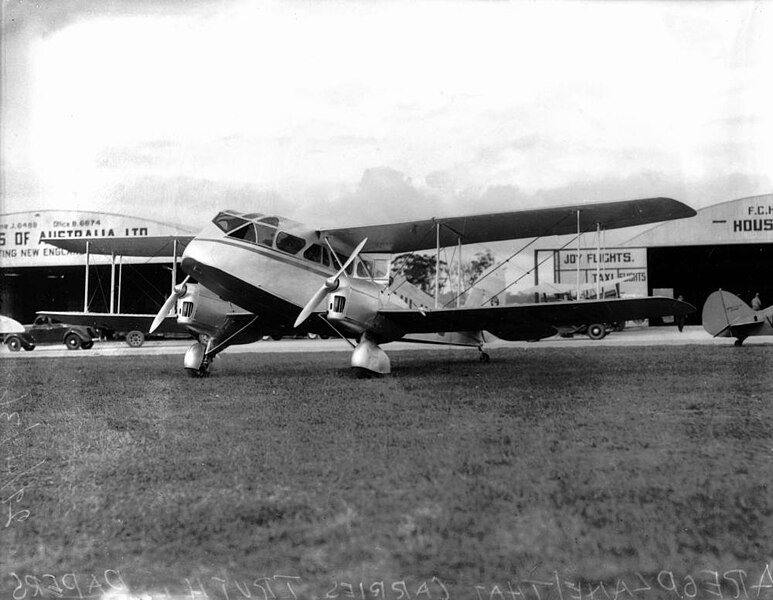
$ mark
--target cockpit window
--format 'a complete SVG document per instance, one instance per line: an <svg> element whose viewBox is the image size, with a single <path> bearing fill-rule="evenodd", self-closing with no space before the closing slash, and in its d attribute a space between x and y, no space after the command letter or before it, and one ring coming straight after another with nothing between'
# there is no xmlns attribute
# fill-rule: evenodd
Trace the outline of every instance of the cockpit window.
<svg viewBox="0 0 773 600"><path fill-rule="evenodd" d="M214 224L223 231L227 233L234 230L238 227L247 223L247 220L241 217L232 215L221 211L213 220Z"/></svg>
<svg viewBox="0 0 773 600"><path fill-rule="evenodd" d="M270 217L264 217L259 219L259 222L264 223L268 225L270 225L274 227L278 227L279 223L279 219L276 217L268 216Z"/></svg>
<svg viewBox="0 0 773 600"><path fill-rule="evenodd" d="M257 240L255 228L255 224L250 223L228 233L228 236L233 238L240 239L252 243L256 243Z"/></svg>
<svg viewBox="0 0 773 600"><path fill-rule="evenodd" d="M305 246L306 242L301 238L292 235L285 232L278 232L276 239L276 247L280 250L291 254L295 254L301 250Z"/></svg>

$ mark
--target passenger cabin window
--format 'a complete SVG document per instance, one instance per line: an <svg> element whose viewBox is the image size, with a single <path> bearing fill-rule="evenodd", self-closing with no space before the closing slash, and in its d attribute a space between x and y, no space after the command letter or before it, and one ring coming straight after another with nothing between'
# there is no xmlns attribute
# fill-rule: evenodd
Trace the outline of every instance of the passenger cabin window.
<svg viewBox="0 0 773 600"><path fill-rule="evenodd" d="M276 239L276 245L277 249L290 254L297 254L305 245L305 240L285 232L278 232Z"/></svg>
<svg viewBox="0 0 773 600"><path fill-rule="evenodd" d="M372 279L376 281L383 280L387 280L389 276L389 259L381 258L359 258L356 262L355 276L364 279Z"/></svg>
<svg viewBox="0 0 773 600"><path fill-rule="evenodd" d="M303 254L304 258L312 262L318 263L322 263L323 247L317 244L312 244Z"/></svg>
<svg viewBox="0 0 773 600"><path fill-rule="evenodd" d="M347 261L348 261L349 257L348 255L344 255L336 252L337 261L333 265L336 270ZM347 275L352 275L354 269L354 265L357 261L355 260L347 266L346 271Z"/></svg>
<svg viewBox="0 0 773 600"><path fill-rule="evenodd" d="M389 266L390 262L389 259L375 259L370 263L372 264L371 271L375 279L386 279L389 275Z"/></svg>
<svg viewBox="0 0 773 600"><path fill-rule="evenodd" d="M311 244L303 254L304 258L312 262L319 263L328 267L331 265L329 250L325 247L318 244Z"/></svg>
<svg viewBox="0 0 773 600"><path fill-rule="evenodd" d="M371 278L370 268L371 266L368 261L356 260L356 276L360 278Z"/></svg>
<svg viewBox="0 0 773 600"><path fill-rule="evenodd" d="M260 223L255 224L256 232L256 239L257 243L268 246L273 246L274 237L276 233L276 229L267 225Z"/></svg>

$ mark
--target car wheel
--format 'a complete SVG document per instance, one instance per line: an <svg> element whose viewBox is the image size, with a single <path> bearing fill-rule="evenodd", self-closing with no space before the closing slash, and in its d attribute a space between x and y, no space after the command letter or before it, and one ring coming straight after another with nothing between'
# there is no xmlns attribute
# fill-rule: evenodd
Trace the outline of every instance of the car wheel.
<svg viewBox="0 0 773 600"><path fill-rule="evenodd" d="M82 344L82 348L87 350L92 348L94 343L93 341L89 341L87 342L83 342Z"/></svg>
<svg viewBox="0 0 773 600"><path fill-rule="evenodd" d="M14 336L7 339L6 344L10 351L15 352L19 352L22 346L20 338Z"/></svg>
<svg viewBox="0 0 773 600"><path fill-rule="evenodd" d="M144 344L145 338L144 334L140 331L136 330L133 330L127 333L125 341L131 347L140 347Z"/></svg>
<svg viewBox="0 0 773 600"><path fill-rule="evenodd" d="M596 340L600 340L604 338L606 334L606 329L604 325L596 323L588 326L587 330L587 334L590 339Z"/></svg>
<svg viewBox="0 0 773 600"><path fill-rule="evenodd" d="M81 348L82 340L77 334L71 333L65 336L64 342L69 350L77 350Z"/></svg>

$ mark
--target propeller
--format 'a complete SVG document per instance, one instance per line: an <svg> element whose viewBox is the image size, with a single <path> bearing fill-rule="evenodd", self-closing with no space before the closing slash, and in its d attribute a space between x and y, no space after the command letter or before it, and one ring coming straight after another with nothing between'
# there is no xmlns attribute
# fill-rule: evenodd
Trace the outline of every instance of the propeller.
<svg viewBox="0 0 773 600"><path fill-rule="evenodd" d="M177 299L186 293L186 283L190 277L187 275L181 284L175 286L172 293L164 303L154 319L148 333L153 333L160 325L168 315L177 301Z"/></svg>
<svg viewBox="0 0 773 600"><path fill-rule="evenodd" d="M296 328L304 322L328 293L337 289L339 282L339 277L344 273L346 269L354 260L367 242L367 238L364 238L358 245L347 260L341 267L335 275L327 279L306 304L296 320L293 327Z"/></svg>

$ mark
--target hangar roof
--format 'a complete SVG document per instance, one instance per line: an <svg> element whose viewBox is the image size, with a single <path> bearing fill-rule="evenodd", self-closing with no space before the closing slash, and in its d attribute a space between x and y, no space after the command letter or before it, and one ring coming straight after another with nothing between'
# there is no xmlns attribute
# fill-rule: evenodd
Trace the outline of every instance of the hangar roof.
<svg viewBox="0 0 773 600"><path fill-rule="evenodd" d="M622 245L628 247L647 247L748 244L773 243L773 194L765 194L721 203L698 210L695 217L679 221L667 222L656 225L624 242Z"/></svg>

